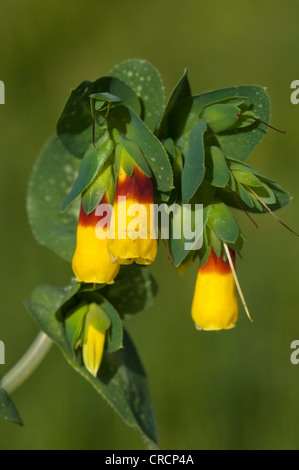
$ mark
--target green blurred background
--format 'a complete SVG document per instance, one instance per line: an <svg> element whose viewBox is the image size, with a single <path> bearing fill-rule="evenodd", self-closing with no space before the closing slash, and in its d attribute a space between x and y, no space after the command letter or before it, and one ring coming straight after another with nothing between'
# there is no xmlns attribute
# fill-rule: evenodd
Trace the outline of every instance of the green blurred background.
<svg viewBox="0 0 299 470"><path fill-rule="evenodd" d="M298 232L298 134L299 108L290 103L290 82L299 78L298 61L298 2L294 0L209 1L173 0L54 0L42 2L35 0L0 0L0 78L6 84L6 104L0 106L1 276L0 338L6 344L6 366L0 366L0 375L9 370L30 345L39 330L21 303L39 283L65 285L71 274L70 266L46 249L36 244L27 221L25 203L28 179L37 154L46 139L54 133L56 121L71 88L84 79L94 79L108 73L114 64L133 57L147 58L160 70L164 78L168 94L187 66L194 93L237 84L258 84L268 87L273 106L272 125L288 130L286 136L270 131L265 140L251 156L250 163L289 189L296 200L279 215ZM248 241L238 266L239 275L254 321L251 325L243 312L236 330L217 334L196 332L189 316L196 274L196 265L181 279L172 267L161 244L158 261L150 268L160 284L160 292L155 306L127 323L148 373L152 397L158 421L161 449L299 449L299 368L290 363L290 343L299 337L298 296L298 244L296 238L269 216L257 216L258 231L242 213L238 216ZM126 427L90 386L71 369L55 346L38 371L12 396L25 423L24 429L0 421L0 449L143 449L139 435Z"/></svg>

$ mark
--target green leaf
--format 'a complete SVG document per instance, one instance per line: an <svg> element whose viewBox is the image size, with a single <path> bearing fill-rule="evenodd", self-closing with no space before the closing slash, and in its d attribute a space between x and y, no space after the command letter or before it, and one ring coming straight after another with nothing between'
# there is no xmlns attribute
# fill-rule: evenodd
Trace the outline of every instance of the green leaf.
<svg viewBox="0 0 299 470"><path fill-rule="evenodd" d="M233 192L236 192L237 188L237 183L231 171L230 174L229 185Z"/></svg>
<svg viewBox="0 0 299 470"><path fill-rule="evenodd" d="M90 99L95 101L95 102L99 101L100 102L117 103L121 102L121 99L110 93L106 92L102 93L95 93L90 95ZM101 104L99 109L102 107Z"/></svg>
<svg viewBox="0 0 299 470"><path fill-rule="evenodd" d="M263 139L269 128L263 124L253 121L251 126L234 130L217 137L221 147L225 154L226 155L239 160L244 161L254 149ZM260 120L268 124L270 121L270 115L271 105L269 96L267 93L265 88L257 86L242 86L237 87L236 94L241 94L249 98L253 106L251 111L255 113Z"/></svg>
<svg viewBox="0 0 299 470"><path fill-rule="evenodd" d="M200 264L201 266L205 266L209 259L209 258L211 251L211 244L209 240L208 233L209 232L210 232L209 228L206 226L205 225L203 236L203 245L199 252Z"/></svg>
<svg viewBox="0 0 299 470"><path fill-rule="evenodd" d="M95 179L88 187L83 193L82 198L82 203L85 213L89 214L94 211L102 200L104 196L107 189L109 183L107 182L105 178L103 179L100 174Z"/></svg>
<svg viewBox="0 0 299 470"><path fill-rule="evenodd" d="M236 127L241 128L251 126L258 117L256 114L250 111L246 110L245 113L245 115L241 114L235 126Z"/></svg>
<svg viewBox="0 0 299 470"><path fill-rule="evenodd" d="M210 229L214 232L217 237L225 242L233 243L237 240L239 233L239 227L235 219L226 205L222 202L217 202L210 205L208 213L208 217L207 224Z"/></svg>
<svg viewBox="0 0 299 470"><path fill-rule="evenodd" d="M162 111L165 99L165 91L163 81L159 72L152 64L145 60L135 59L130 59L114 67L111 73L111 75L120 79L132 88L141 101L142 105L142 113L141 117L148 127L152 130L154 129L156 122ZM135 112L137 111L132 108Z"/></svg>
<svg viewBox="0 0 299 470"><path fill-rule="evenodd" d="M59 346L69 364L94 387L97 392L106 400L128 425L139 430L149 443L157 444L157 431L145 373L135 348L127 333L123 342L124 348L114 353L104 352L103 359L98 376L94 378L84 367L81 354L74 358L66 336L61 309L69 299L71 295L76 293L75 286L60 290L47 285L46 288L41 287L36 291L32 300L25 302L29 312L34 316L42 330ZM53 298L51 294L51 288L53 292Z"/></svg>
<svg viewBox="0 0 299 470"><path fill-rule="evenodd" d="M185 153L185 160L182 173L182 203L188 203L202 182L205 174L205 159L204 138L204 134L207 128L206 123L203 121L192 128Z"/></svg>
<svg viewBox="0 0 299 470"><path fill-rule="evenodd" d="M292 198L290 194L276 183L272 182L267 182L267 186L271 191L275 198L275 203L269 204L268 205L272 212L286 206L289 204ZM240 209L240 208L232 194L224 190L217 190L217 197L230 206L235 208ZM247 205L246 209L248 212L257 213L267 213L266 208L262 206L260 202L255 198L253 194L248 191L247 192L255 206L253 208L252 206L248 207ZM253 189L257 193L256 188ZM269 198L269 192L268 195Z"/></svg>
<svg viewBox="0 0 299 470"><path fill-rule="evenodd" d="M108 333L107 352L114 352L122 348L123 348L123 326L120 317L118 313L112 305L102 296L102 300L101 307L105 312L109 318L111 323L111 327Z"/></svg>
<svg viewBox="0 0 299 470"><path fill-rule="evenodd" d="M229 162L229 167L231 171L236 170L254 174L256 176L268 182L274 182L275 184L275 181L258 172L258 171L254 169L247 164L231 158L227 158L228 164Z"/></svg>
<svg viewBox="0 0 299 470"><path fill-rule="evenodd" d="M219 147L212 146L207 153L206 158L206 178L213 186L218 187L224 187L228 184L230 175L229 171L224 154Z"/></svg>
<svg viewBox="0 0 299 470"><path fill-rule="evenodd" d="M134 142L125 137L120 135L119 137L120 139L121 144L127 152L143 172L150 178L152 177L152 174L149 166L145 158L138 145Z"/></svg>
<svg viewBox="0 0 299 470"><path fill-rule="evenodd" d="M80 289L80 284L73 280L70 285L64 288L60 288L49 285L41 285L35 288L33 292L31 297L31 301L43 305L47 308L58 310L61 306L73 298L77 294Z"/></svg>
<svg viewBox="0 0 299 470"><path fill-rule="evenodd" d="M180 211L174 212L171 221L170 230L169 249L174 263L177 268L186 258L190 251L195 251L192 249L186 249L186 243L190 244L190 240L185 239L182 223L183 218L182 213L182 205ZM213 200L215 192L215 188L210 185L205 179L190 202L192 210L192 221L194 222L195 204L203 204L203 231L207 221L209 206ZM203 234L201 233L192 242L192 248L196 247ZM175 238L174 234L177 232L181 234L179 238ZM192 222L192 230L196 229L195 226Z"/></svg>
<svg viewBox="0 0 299 470"><path fill-rule="evenodd" d="M246 243L246 240L244 236L241 231L240 231L239 235L235 243L230 243L229 246L232 249L237 252L241 252L241 251L243 247L245 241Z"/></svg>
<svg viewBox="0 0 299 470"><path fill-rule="evenodd" d="M241 183L236 183L237 198L239 196L245 205L251 208L253 207L253 204L250 193L247 191Z"/></svg>
<svg viewBox="0 0 299 470"><path fill-rule="evenodd" d="M57 137L53 137L44 147L35 165L30 179L27 200L27 210L29 219L33 233L39 243L49 248L66 260L71 261L75 249L76 239L76 233L79 211L79 201L70 208L64 213L60 212L61 205L66 196L69 192L77 175L77 169L79 164L78 160L65 150Z"/></svg>
<svg viewBox="0 0 299 470"><path fill-rule="evenodd" d="M217 257L220 257L222 252L223 245L222 242L215 234L212 230L209 230L208 233L208 237L211 245Z"/></svg>
<svg viewBox="0 0 299 470"><path fill-rule="evenodd" d="M169 156L171 156L172 160L174 160L176 152L176 150L174 142L171 138L168 138L168 139L164 141L164 146Z"/></svg>
<svg viewBox="0 0 299 470"><path fill-rule="evenodd" d="M254 205L259 211L263 211L262 205L259 202L253 195L250 191L246 189L246 186L253 187L255 192L261 197L266 204L275 204L276 200L275 195L269 185L276 182L258 172L242 162L238 162L229 158L230 165L230 169L235 178L237 187L236 189L238 193L242 199L251 209Z"/></svg>
<svg viewBox="0 0 299 470"><path fill-rule="evenodd" d="M110 111L108 118L109 125L112 129L116 129L127 138L136 143L141 150L146 159L149 166L153 174L154 183L158 190L166 192L172 189L173 185L173 176L171 166L166 151L161 143L152 133L137 115L130 109L124 106L117 106Z"/></svg>
<svg viewBox="0 0 299 470"><path fill-rule="evenodd" d="M81 159L85 154L87 150L92 144L93 140L92 136L93 118L91 111L90 100L90 96L99 93L109 93L120 99L122 103L131 108L139 115L141 111L140 102L134 91L127 85L119 79L111 77L102 77L94 82L86 81L82 82L77 88L73 90L66 104L58 121L57 128L57 134L68 151ZM95 140L99 139L104 131L97 126L95 128Z"/></svg>
<svg viewBox="0 0 299 470"><path fill-rule="evenodd" d="M111 324L110 318L108 317L99 304L95 303L90 303L89 306L88 314L86 318L86 324L88 325L92 325L96 330L100 332L104 332L108 330L110 328ZM85 342L86 337L86 333L84 339Z"/></svg>
<svg viewBox="0 0 299 470"><path fill-rule="evenodd" d="M274 194L276 199L276 203L275 204L271 204L270 207L272 211L286 206L291 202L292 196L278 184L274 182L270 183L268 183L268 187L271 189Z"/></svg>
<svg viewBox="0 0 299 470"><path fill-rule="evenodd" d="M143 267L135 265L128 266L122 266L113 286L108 285L102 290L103 294L112 304L122 317L126 318L136 314L152 306L158 291L157 283L147 269Z"/></svg>
<svg viewBox="0 0 299 470"><path fill-rule="evenodd" d="M253 174L249 172L241 171L237 170L233 170L233 173L234 177L238 183L243 183L241 184L254 187L258 187L263 185L262 184L258 178Z"/></svg>
<svg viewBox="0 0 299 470"><path fill-rule="evenodd" d="M265 203L268 205L271 205L276 203L276 198L274 193L268 184L262 183L263 184L259 187L254 188L254 191L263 201ZM254 194L253 197L255 198Z"/></svg>
<svg viewBox="0 0 299 470"><path fill-rule="evenodd" d="M162 116L161 117L158 126L157 134L159 137L159 139L165 139L169 135L168 124L168 119L171 121L173 118L172 113L175 108L178 104L186 99L191 97L191 91L187 73L187 69L183 75L179 82L176 86L171 95L166 106ZM179 119L180 117L179 115L175 118Z"/></svg>
<svg viewBox="0 0 299 470"><path fill-rule="evenodd" d="M114 149L114 144L107 133L103 136L102 140L98 143L99 147L97 149L93 147L89 148L84 157L80 166L78 176L70 192L67 197L64 201L62 205L62 210L65 210L69 205L72 202L94 181L98 174L101 170Z"/></svg>
<svg viewBox="0 0 299 470"><path fill-rule="evenodd" d="M23 423L13 402L6 392L3 388L0 388L0 419L14 423L22 426L24 424Z"/></svg>
<svg viewBox="0 0 299 470"><path fill-rule="evenodd" d="M183 164L183 159L182 150L177 146L176 146L171 138L164 141L164 146L167 152L172 169L173 172L174 188L173 190L167 193L160 193L157 200L162 203L167 201L171 205L170 201L174 202L178 199L181 200L181 184Z"/></svg>
<svg viewBox="0 0 299 470"><path fill-rule="evenodd" d="M265 88L254 85L250 86L237 86L218 90L201 94L190 99L186 99L176 107L174 116L182 116L179 120L172 119L169 138L170 136L175 140L179 137L189 132L202 118L202 112L206 106L222 101L228 98L240 97L244 97L251 105L250 111L254 112L260 120L269 123L270 117L270 99ZM253 121L252 125L244 128L229 130L220 135L217 135L218 142L226 156L239 160L244 161L265 136L268 128L263 124Z"/></svg>
<svg viewBox="0 0 299 470"><path fill-rule="evenodd" d="M126 173L131 178L134 172L134 161L130 154L127 151L121 142L119 146L120 150L119 153L119 157L117 157L117 160L119 159L119 165L117 161L117 168L118 170L120 166L121 166Z"/></svg>
<svg viewBox="0 0 299 470"><path fill-rule="evenodd" d="M89 310L88 305L86 301L81 303L67 313L65 320L65 327L67 339L70 346L73 352L81 345L84 328L85 318Z"/></svg>
<svg viewBox="0 0 299 470"><path fill-rule="evenodd" d="M183 235L182 224L183 212L183 208L182 204L178 204L179 210L175 210L171 213L170 222L170 237L168 241L169 246L169 250L174 264L177 267L183 262L189 253L190 250L186 249L185 245L186 241L187 241ZM181 237L176 237L174 233L181 233ZM192 211L192 215L195 213Z"/></svg>

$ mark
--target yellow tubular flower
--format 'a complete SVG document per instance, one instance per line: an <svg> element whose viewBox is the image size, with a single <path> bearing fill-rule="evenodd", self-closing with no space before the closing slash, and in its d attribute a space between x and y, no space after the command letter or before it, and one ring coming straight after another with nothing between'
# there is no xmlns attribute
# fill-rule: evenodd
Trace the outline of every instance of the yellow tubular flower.
<svg viewBox="0 0 299 470"><path fill-rule="evenodd" d="M210 255L208 262L204 267L200 266L197 278L194 297L192 307L192 317L198 329L209 331L215 331L234 328L238 319L238 302L234 278L228 261L224 261L216 256L212 249ZM234 252L231 251L231 255L234 260Z"/></svg>
<svg viewBox="0 0 299 470"><path fill-rule="evenodd" d="M90 323L87 328L87 332L85 340L83 346L83 358L84 364L87 370L95 377L96 377L101 364L106 336L106 331L101 332L96 329Z"/></svg>
<svg viewBox="0 0 299 470"><path fill-rule="evenodd" d="M146 265L153 263L156 257L157 251L157 239L151 239L150 235L154 217L150 210L150 205L154 203L153 187L151 179L146 176L139 167L135 164L133 173L131 177L120 166L113 209L114 216L112 218L108 244L108 250L113 261L119 264L130 264L134 263Z"/></svg>
<svg viewBox="0 0 299 470"><path fill-rule="evenodd" d="M106 335L107 330L111 327L111 322L109 318L99 305L93 303L89 305L89 311L86 317L85 324L85 328L82 353L83 355L83 361L86 368L94 377L96 377L101 364L104 350Z"/></svg>
<svg viewBox="0 0 299 470"><path fill-rule="evenodd" d="M99 231L107 232L108 228L99 226L98 224L103 216L96 216L96 210L88 215L85 212L82 205L79 220L77 232L77 244L72 263L72 267L75 275L78 282L93 283L103 283L112 284L119 271L119 265L113 264L109 255L107 247L108 240L107 236L99 237ZM108 204L108 199L106 194L100 204Z"/></svg>

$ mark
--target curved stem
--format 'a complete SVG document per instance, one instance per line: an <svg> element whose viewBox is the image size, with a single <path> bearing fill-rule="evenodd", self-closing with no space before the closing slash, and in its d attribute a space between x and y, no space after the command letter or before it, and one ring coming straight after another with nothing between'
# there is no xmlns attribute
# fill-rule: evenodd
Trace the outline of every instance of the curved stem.
<svg viewBox="0 0 299 470"><path fill-rule="evenodd" d="M33 343L24 355L20 360L2 379L0 383L0 387L4 389L9 394L16 390L20 386L29 378L39 365L45 357L49 351L53 343L51 339L47 335L42 332L40 332Z"/></svg>

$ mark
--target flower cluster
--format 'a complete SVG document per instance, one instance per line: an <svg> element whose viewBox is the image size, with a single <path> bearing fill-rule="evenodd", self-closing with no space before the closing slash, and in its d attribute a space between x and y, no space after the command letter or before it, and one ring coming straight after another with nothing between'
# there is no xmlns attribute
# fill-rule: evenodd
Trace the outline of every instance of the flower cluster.
<svg viewBox="0 0 299 470"><path fill-rule="evenodd" d="M74 370L87 380L124 420L130 426L139 429L151 446L158 445L157 431L145 372L134 344L124 326L124 320L153 305L158 288L148 266L157 261L158 244L165 245L172 267L182 275L193 263L199 266L193 299L190 298L191 325L203 331L231 330L237 325L240 303L251 320L237 275L245 239L235 214L248 217L257 226L254 215L269 213L284 226L274 212L290 203L291 196L273 180L248 165L246 159L265 136L270 127L270 99L265 88L258 86L236 86L193 95L186 71L166 102L163 81L155 66L144 60L134 59L115 66L109 75L93 81L84 81L71 92L57 123L57 135L45 145L34 168L30 182L27 207L33 233L38 241L72 264L74 278L63 288L46 285L39 286L25 305L36 319L46 338L54 341Z"/></svg>
<svg viewBox="0 0 299 470"><path fill-rule="evenodd" d="M235 327L238 317L238 291L247 314L249 314L236 273L236 253L241 251L244 237L229 207L241 209L252 220L250 213L272 213L289 202L289 195L276 183L243 162L262 139L267 129L270 116L270 100L264 88L247 86L234 87L193 96L186 72L153 122L147 98L142 101L142 96L137 97L136 90L128 78L133 73L126 71L121 78L112 75L93 83L85 82L72 93L58 124L58 135L65 146L82 161L76 181L63 206L63 210L77 198L82 198L77 233L77 243L72 265L77 282L83 285L92 285L91 290L96 291L106 285L113 285L122 265L150 265L156 260L158 245L159 222L153 219L152 207L156 201L167 205L170 211L175 203L180 216L185 205L203 204L203 217L201 234L202 244L198 246L195 238L187 250L183 232L180 240L171 228L167 244L170 260L181 273L194 261L200 262L192 306L192 318L197 329L209 331L227 330ZM113 324L100 305L88 300L83 315L66 317L77 318L74 331L80 332L74 345L74 334L67 333L73 349L81 348L84 365L95 377L99 370L107 338L113 329ZM81 121L80 111L89 101L90 107L89 118ZM171 219L172 227L182 223L173 212ZM70 127L77 115L78 122L73 132Z"/></svg>

